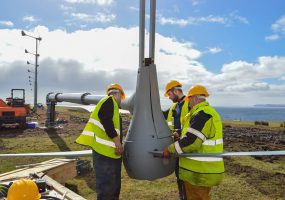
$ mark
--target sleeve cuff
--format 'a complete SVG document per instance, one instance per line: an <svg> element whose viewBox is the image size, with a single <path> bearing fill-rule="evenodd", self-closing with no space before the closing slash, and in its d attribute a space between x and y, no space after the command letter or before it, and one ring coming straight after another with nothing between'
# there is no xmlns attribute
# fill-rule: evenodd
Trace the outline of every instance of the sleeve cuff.
<svg viewBox="0 0 285 200"><path fill-rule="evenodd" d="M171 144L168 148L169 152L173 154L177 154L176 150L175 149L174 144Z"/></svg>

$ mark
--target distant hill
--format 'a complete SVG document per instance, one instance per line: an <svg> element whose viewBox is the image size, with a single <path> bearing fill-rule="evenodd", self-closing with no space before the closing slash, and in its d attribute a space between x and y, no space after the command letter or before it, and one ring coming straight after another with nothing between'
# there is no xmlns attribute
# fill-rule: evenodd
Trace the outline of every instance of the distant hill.
<svg viewBox="0 0 285 200"><path fill-rule="evenodd" d="M284 107L285 109L285 104L258 104L254 105L254 107Z"/></svg>

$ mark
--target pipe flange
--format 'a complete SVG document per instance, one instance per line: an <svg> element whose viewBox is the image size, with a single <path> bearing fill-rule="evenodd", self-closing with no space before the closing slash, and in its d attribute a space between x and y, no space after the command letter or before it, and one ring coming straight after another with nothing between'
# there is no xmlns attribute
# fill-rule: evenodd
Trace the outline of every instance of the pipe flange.
<svg viewBox="0 0 285 200"><path fill-rule="evenodd" d="M92 94L90 93L84 93L83 95L82 93L81 100L82 104L86 105L90 105L90 104L85 102L85 98L86 96Z"/></svg>
<svg viewBox="0 0 285 200"><path fill-rule="evenodd" d="M58 102L63 102L61 101L56 97L61 94L63 93L58 93L56 94L55 95L55 101Z"/></svg>

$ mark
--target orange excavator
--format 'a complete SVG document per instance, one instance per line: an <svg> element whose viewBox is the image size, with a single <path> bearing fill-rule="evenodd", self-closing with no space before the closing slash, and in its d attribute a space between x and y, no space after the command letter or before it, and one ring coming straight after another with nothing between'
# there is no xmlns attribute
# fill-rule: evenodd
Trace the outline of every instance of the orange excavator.
<svg viewBox="0 0 285 200"><path fill-rule="evenodd" d="M26 129L26 118L28 114L30 111L29 106L25 105L25 90L23 89L12 89L11 92L11 97L6 98L6 102L2 99L0 99L0 129L3 127L18 127L22 129ZM17 93L17 95L14 94Z"/></svg>

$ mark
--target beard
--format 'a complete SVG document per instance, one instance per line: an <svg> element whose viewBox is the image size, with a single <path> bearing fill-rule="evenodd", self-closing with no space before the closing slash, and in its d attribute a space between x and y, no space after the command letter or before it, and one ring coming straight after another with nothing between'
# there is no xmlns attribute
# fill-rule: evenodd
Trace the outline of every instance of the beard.
<svg viewBox="0 0 285 200"><path fill-rule="evenodd" d="M178 95L174 94L174 96L172 100L174 103L177 103L179 99Z"/></svg>

